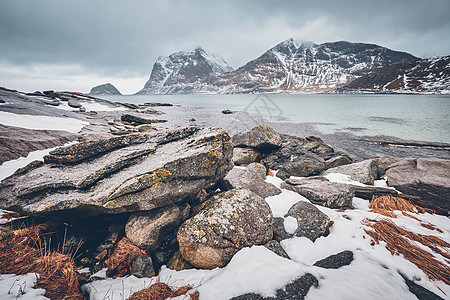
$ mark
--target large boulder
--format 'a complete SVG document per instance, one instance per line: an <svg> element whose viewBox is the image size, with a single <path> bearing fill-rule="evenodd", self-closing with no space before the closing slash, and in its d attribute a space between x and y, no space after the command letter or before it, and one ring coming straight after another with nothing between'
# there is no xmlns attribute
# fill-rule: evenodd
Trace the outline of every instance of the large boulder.
<svg viewBox="0 0 450 300"><path fill-rule="evenodd" d="M281 218L275 218L274 223L274 238L278 241L294 237L305 237L314 242L318 238L321 236L327 235L332 222L329 217L318 209L311 203L304 201L300 201L293 205L285 216L285 219ZM298 227L292 232L286 232L286 219L290 217L295 218Z"/></svg>
<svg viewBox="0 0 450 300"><path fill-rule="evenodd" d="M81 143L52 151L43 164L37 164L2 181L0 185L0 208L14 210L36 215L57 215L64 218L81 217L106 213L112 214L150 210L195 197L203 189L211 188L226 175L232 167L232 145L229 137L222 129L208 128L186 127L152 133L135 134L92 142Z"/></svg>
<svg viewBox="0 0 450 300"><path fill-rule="evenodd" d="M211 269L225 266L236 252L244 247L264 244L271 240L273 233L272 229L273 219L270 208L263 198L248 190L231 190L219 194L209 199L203 209L197 214L183 223L179 228L177 237L179 244L180 252L184 259L197 268Z"/></svg>
<svg viewBox="0 0 450 300"><path fill-rule="evenodd" d="M235 189L247 189L255 193L264 198L277 195L281 193L281 190L272 184L265 181L266 175L266 168L262 165L258 163L251 163L246 169L240 168L234 168L228 173L224 179L225 184L230 188Z"/></svg>
<svg viewBox="0 0 450 300"><path fill-rule="evenodd" d="M134 244L143 249L155 250L159 248L175 228L182 220L181 211L176 205L171 205L146 212L139 212L131 215L126 224L125 229L126 237Z"/></svg>
<svg viewBox="0 0 450 300"><path fill-rule="evenodd" d="M289 179L284 183L281 184L281 188L290 190L296 192L309 200L313 203L332 208L348 208L352 207L352 199L355 193L354 188L350 185L332 182L323 177L310 177L312 178L296 179Z"/></svg>
<svg viewBox="0 0 450 300"><path fill-rule="evenodd" d="M255 127L251 130L247 132L238 134L232 137L232 142L235 147L248 147L255 148L261 151L266 153L272 150L277 149L281 146L281 138L279 134L274 130L270 127L265 125L260 125Z"/></svg>
<svg viewBox="0 0 450 300"><path fill-rule="evenodd" d="M405 159L398 161L390 166L385 173L389 185L394 187L400 192L420 197L423 201L417 204L433 209L438 213L448 215L450 208L450 160L431 158L419 158L417 159Z"/></svg>
<svg viewBox="0 0 450 300"><path fill-rule="evenodd" d="M378 159L370 159L359 162L331 168L325 171L324 174L338 173L350 176L351 179L358 182L369 185L373 185L375 180L377 179L378 171Z"/></svg>
<svg viewBox="0 0 450 300"><path fill-rule="evenodd" d="M282 145L280 149L273 152L260 161L269 169L279 170L276 176L282 179L288 178L291 176L297 176L301 177L319 174L325 167L325 160L318 155L306 149L305 146L308 145L308 140L301 138L285 135L281 135L282 141ZM317 149L313 147L312 149Z"/></svg>
<svg viewBox="0 0 450 300"><path fill-rule="evenodd" d="M235 147L233 153L233 162L237 165L247 165L251 163L255 162L260 154L258 151L252 148L243 148Z"/></svg>

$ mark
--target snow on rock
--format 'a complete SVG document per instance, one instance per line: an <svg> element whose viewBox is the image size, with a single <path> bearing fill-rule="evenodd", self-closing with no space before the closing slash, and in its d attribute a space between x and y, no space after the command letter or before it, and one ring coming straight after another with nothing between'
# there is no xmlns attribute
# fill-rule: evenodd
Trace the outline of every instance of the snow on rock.
<svg viewBox="0 0 450 300"><path fill-rule="evenodd" d="M33 287L35 283L38 275L34 273L24 275L6 274L0 274L0 299L5 300L48 300L50 298L44 297L45 291L44 289L37 289Z"/></svg>
<svg viewBox="0 0 450 300"><path fill-rule="evenodd" d="M38 150L31 152L25 157L21 157L17 159L7 161L0 165L0 183L4 179L13 174L18 169L26 166L30 163L37 160L42 161L44 156L48 155L52 151L59 147L57 147L42 150ZM64 147L77 143L75 142L70 142L62 146Z"/></svg>
<svg viewBox="0 0 450 300"><path fill-rule="evenodd" d="M47 116L25 115L12 113L0 111L0 123L5 125L25 128L29 129L42 130L60 130L67 131L73 133L77 133L85 126L90 124L88 122L70 118L53 117Z"/></svg>
<svg viewBox="0 0 450 300"><path fill-rule="evenodd" d="M320 285L316 288L311 288L305 299L311 300L330 299L355 299L364 295L364 299L417 299L409 290L400 273L443 298L447 298L450 293L450 287L439 281L430 281L418 267L401 256L394 256L385 247L384 243L372 245L370 236L365 233L365 226L360 223L366 218L386 218L369 211L369 201L354 197L353 202L354 209L340 211L321 206L315 206L334 222L327 237L318 237L314 242L304 237L296 237L282 241L281 245L292 260L279 256L262 246L244 248L237 252L225 267L211 270L192 270L175 271L162 267L159 280L174 287L178 287L189 284L199 291L201 299L227 299L247 293L255 293L264 296L275 296L275 291L305 274L310 273L318 279ZM125 299L130 293L141 289L157 281L159 277L137 279L134 275L126 278L109 279L92 282L83 286L83 290L90 292L90 300L103 299L125 292ZM421 220L435 225L444 232L441 233L422 227L420 221L401 215L391 220L413 232L438 236L444 240L450 241L450 222L448 217L426 213L415 216ZM294 192L282 190L282 194L265 198L273 212L274 217L284 217L292 205L307 199ZM353 251L354 259L351 264L337 269L327 269L313 266L314 263L327 257L346 250ZM328 174L330 178L336 181L355 184L348 177ZM280 178L268 176L265 180L279 185ZM285 218L286 230L294 225L289 218Z"/></svg>

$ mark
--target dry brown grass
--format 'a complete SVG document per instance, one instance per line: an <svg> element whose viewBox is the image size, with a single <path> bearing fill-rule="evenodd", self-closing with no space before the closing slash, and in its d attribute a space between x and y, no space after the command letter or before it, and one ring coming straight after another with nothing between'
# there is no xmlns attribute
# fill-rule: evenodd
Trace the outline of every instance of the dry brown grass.
<svg viewBox="0 0 450 300"><path fill-rule="evenodd" d="M199 300L199 295L198 290L191 294L187 293L192 290L192 286L184 286L177 289L173 290L166 284L161 282L157 282L149 287L135 293L128 298L128 300L163 300L184 295L188 295L193 300Z"/></svg>
<svg viewBox="0 0 450 300"><path fill-rule="evenodd" d="M141 255L145 255L146 253L138 247L131 243L131 241L124 236L113 248L111 253L108 258L105 262L105 266L108 268L108 276L112 276L115 278L125 276L130 274L131 268L132 263L134 259Z"/></svg>
<svg viewBox="0 0 450 300"><path fill-rule="evenodd" d="M430 230L434 230L439 232L440 233L444 232L443 231L435 226L435 225L428 223L421 223L420 225L425 228L426 228Z"/></svg>
<svg viewBox="0 0 450 300"><path fill-rule="evenodd" d="M418 242L425 246L429 247L432 251L441 255L449 259L449 254L448 250L450 244L436 236L417 234L398 226L390 220L385 219L377 220L365 219L362 223L366 226L370 227L374 230L365 230L366 233L370 235L375 243L382 241L386 242L386 248L394 255L398 255L402 254L405 258L413 263L425 273L430 280L439 280L450 286L450 267L446 264L436 259L433 254L412 243L412 241ZM443 250L440 248L448 248Z"/></svg>
<svg viewBox="0 0 450 300"><path fill-rule="evenodd" d="M39 227L33 226L31 227L14 230L6 237L0 241L0 273L20 274L37 273L40 275L36 283L36 288L42 288L46 290L45 296L51 299L84 299L80 292L76 271L74 270L73 257L69 255L49 250L46 243L41 237Z"/></svg>
<svg viewBox="0 0 450 300"><path fill-rule="evenodd" d="M374 197L370 203L369 206L372 212L384 215L389 217L396 218L396 215L392 212L395 210L402 211L403 214L410 216L405 212L419 213L423 213L427 212L427 210L419 206L413 204L407 200L400 197L395 197L391 195L382 195L384 196Z"/></svg>

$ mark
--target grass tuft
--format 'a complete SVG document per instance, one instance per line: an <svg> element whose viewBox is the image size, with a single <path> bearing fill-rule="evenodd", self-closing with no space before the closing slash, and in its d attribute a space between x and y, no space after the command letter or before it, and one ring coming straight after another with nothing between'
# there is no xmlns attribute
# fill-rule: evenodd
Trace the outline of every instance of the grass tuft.
<svg viewBox="0 0 450 300"><path fill-rule="evenodd" d="M49 249L46 242L41 235L41 229L37 226L32 226L11 231L7 236L0 240L0 273L18 274L37 273L39 277L36 283L36 288L42 288L46 290L45 296L51 299L58 299L73 300L84 299L80 291L72 256L67 254L60 253Z"/></svg>

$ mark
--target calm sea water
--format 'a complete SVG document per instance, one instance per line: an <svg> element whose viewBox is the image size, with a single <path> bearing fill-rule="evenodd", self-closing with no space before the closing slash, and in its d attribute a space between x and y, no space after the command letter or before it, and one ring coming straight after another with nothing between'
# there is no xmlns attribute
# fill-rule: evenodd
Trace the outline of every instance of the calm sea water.
<svg viewBox="0 0 450 300"><path fill-rule="evenodd" d="M108 100L138 104L149 102L158 102L171 103L181 105L174 108L161 108L168 113L179 114L180 118L187 113L195 117L201 115L209 115L213 116L209 122L214 123L214 116L220 117L220 110L227 109L238 112L245 112L254 118L262 117L266 120L276 122L310 123L321 133L330 134L341 132L347 132L361 136L375 136L380 135L391 136L409 140L450 143L450 95L338 95L330 94L308 95L247 95L150 95L128 96L104 96Z"/></svg>

